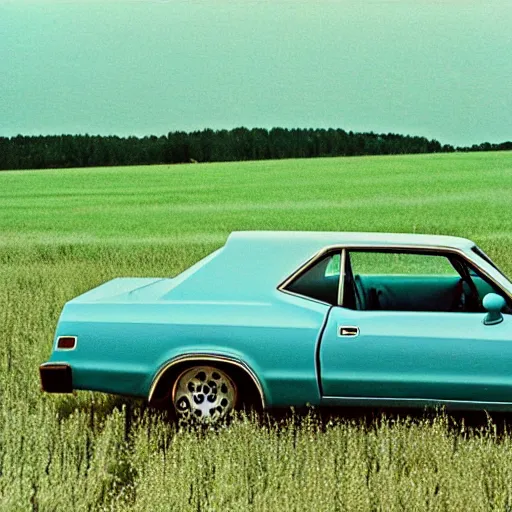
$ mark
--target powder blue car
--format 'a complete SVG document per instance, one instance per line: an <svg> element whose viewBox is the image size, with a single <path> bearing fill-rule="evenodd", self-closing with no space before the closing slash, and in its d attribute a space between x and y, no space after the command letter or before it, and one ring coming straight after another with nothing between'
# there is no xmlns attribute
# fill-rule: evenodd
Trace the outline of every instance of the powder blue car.
<svg viewBox="0 0 512 512"><path fill-rule="evenodd" d="M39 367L43 391L93 390L147 398L150 403L166 403L180 416L196 416L204 420L216 420L243 404L266 408L279 406L326 405L416 406L444 405L468 409L512 410L512 284L482 250L469 240L454 237L406 234L287 232L238 232L230 235L225 245L174 278L119 278L108 282L68 302L62 311L49 361Z"/></svg>

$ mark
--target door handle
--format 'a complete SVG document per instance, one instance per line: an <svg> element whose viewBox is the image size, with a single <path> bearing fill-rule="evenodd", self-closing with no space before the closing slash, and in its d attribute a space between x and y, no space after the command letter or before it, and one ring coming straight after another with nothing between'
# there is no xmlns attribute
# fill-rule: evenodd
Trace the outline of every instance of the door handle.
<svg viewBox="0 0 512 512"><path fill-rule="evenodd" d="M359 335L359 328L355 326L340 326L339 329L338 336L343 337L355 337Z"/></svg>

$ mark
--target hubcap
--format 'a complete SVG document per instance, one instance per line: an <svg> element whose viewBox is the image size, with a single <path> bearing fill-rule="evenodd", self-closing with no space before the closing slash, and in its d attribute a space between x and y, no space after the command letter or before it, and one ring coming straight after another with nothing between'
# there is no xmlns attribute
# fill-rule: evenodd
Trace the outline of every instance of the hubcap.
<svg viewBox="0 0 512 512"><path fill-rule="evenodd" d="M173 401L177 414L182 417L194 417L203 421L210 419L216 420L225 416L233 409L236 402L236 388L234 383L228 375L221 370L208 366L193 367L185 372L177 379L173 394Z"/></svg>

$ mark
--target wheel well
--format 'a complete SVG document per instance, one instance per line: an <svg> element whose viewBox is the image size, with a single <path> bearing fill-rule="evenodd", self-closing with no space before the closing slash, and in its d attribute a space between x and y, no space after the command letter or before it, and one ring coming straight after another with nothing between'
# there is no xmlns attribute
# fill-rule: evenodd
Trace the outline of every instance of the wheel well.
<svg viewBox="0 0 512 512"><path fill-rule="evenodd" d="M171 362L161 373L156 375L149 397L149 404L158 407L165 407L171 398L172 386L176 379L186 370L194 366L203 365L216 367L226 372L234 381L238 390L239 397L243 397L239 405L258 409L262 409L265 405L263 392L259 383L255 375L242 363L225 358L201 357L200 356L195 359L189 359L182 361Z"/></svg>

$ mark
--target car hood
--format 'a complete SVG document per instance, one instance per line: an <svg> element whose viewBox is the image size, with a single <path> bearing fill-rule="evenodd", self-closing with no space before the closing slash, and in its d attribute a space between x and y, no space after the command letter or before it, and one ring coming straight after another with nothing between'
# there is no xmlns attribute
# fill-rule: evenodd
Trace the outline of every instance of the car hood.
<svg viewBox="0 0 512 512"><path fill-rule="evenodd" d="M172 286L172 278L117 278L104 283L97 287L71 300L70 303L106 303L129 302L151 302L159 300Z"/></svg>

